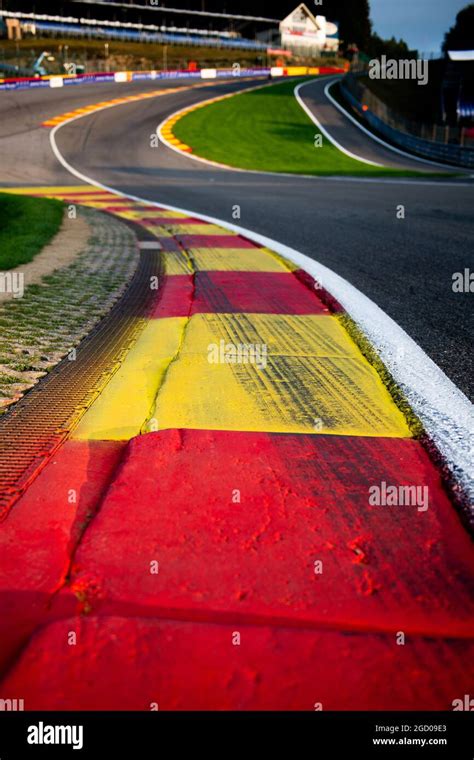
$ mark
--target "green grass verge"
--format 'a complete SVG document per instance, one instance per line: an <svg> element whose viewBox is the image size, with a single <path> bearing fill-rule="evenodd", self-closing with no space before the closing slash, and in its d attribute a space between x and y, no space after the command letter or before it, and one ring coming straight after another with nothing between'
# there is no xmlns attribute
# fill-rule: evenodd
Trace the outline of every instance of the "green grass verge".
<svg viewBox="0 0 474 760"><path fill-rule="evenodd" d="M293 80L234 96L198 109L186 115L175 124L173 131L176 137L191 147L196 154L205 158L239 168L265 171L312 175L393 176L429 176L426 172L409 171L377 167L362 163L344 154L322 135L322 147L315 147L315 138L320 132L298 103L293 92L297 82Z"/></svg>
<svg viewBox="0 0 474 760"><path fill-rule="evenodd" d="M54 236L60 228L63 216L64 205L60 200L36 198L5 193L0 193L0 271L4 271L26 263L30 262Z"/></svg>

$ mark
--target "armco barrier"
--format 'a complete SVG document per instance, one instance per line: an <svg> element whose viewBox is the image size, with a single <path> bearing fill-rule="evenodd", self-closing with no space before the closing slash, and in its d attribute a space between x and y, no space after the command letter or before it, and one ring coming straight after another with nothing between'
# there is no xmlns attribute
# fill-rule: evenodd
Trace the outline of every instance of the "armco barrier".
<svg viewBox="0 0 474 760"><path fill-rule="evenodd" d="M62 75L46 76L34 78L30 77L0 78L0 91L5 90L32 89L33 88L67 86L97 83L114 83L138 81L150 81L168 79L186 78L199 79L203 78L201 71L175 70L171 71L148 71L126 72L103 72L73 75ZM237 76L235 69L216 69L216 78L238 78L238 76L257 76L268 77L270 73L270 68L252 68L246 69L242 68Z"/></svg>
<svg viewBox="0 0 474 760"><path fill-rule="evenodd" d="M342 93L345 99L366 122L375 130L395 145L410 152L428 159L467 168L474 168L474 150L469 148L426 140L400 131L390 126L369 110L364 110L362 105L344 84L344 80L341 80L340 85Z"/></svg>

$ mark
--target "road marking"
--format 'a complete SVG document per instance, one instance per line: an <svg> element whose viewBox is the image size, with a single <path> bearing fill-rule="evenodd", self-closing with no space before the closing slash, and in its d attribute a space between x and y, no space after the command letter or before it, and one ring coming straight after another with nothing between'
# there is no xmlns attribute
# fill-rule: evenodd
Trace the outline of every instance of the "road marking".
<svg viewBox="0 0 474 760"><path fill-rule="evenodd" d="M315 79L308 82L303 82L296 86L294 92L295 97L300 106L305 112L311 120L318 128L321 132L336 148L349 157L359 162L377 167L384 168L386 165L366 159L344 148L325 128L309 108L304 102L299 93L300 89L305 86L319 80Z"/></svg>

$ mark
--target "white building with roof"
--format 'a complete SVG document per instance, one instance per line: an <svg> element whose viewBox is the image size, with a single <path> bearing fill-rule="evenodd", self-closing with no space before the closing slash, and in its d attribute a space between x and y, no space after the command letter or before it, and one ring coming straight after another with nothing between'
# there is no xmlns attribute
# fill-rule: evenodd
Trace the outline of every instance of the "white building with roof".
<svg viewBox="0 0 474 760"><path fill-rule="evenodd" d="M287 17L280 22L281 43L283 47L303 55L312 55L327 52L337 53L339 47L338 28L336 24L328 21L325 16L319 15L314 16L304 3L300 3Z"/></svg>

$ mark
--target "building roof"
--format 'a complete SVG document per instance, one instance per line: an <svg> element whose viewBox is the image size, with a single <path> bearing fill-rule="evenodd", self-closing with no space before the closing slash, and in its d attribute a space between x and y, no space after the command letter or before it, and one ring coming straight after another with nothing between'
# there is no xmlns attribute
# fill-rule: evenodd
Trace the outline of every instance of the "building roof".
<svg viewBox="0 0 474 760"><path fill-rule="evenodd" d="M285 26L289 24L294 23L295 19L295 15L299 12L308 19L314 26L318 31L321 27L316 18L311 12L308 8L305 3L302 2L289 14L280 22L280 26Z"/></svg>

